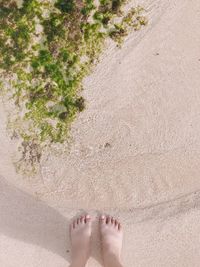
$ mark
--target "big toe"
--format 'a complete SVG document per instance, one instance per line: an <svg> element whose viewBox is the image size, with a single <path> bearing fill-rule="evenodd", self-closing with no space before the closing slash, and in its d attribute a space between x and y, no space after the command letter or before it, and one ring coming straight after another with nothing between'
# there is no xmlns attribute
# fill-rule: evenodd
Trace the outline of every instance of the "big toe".
<svg viewBox="0 0 200 267"><path fill-rule="evenodd" d="M106 216L105 215L101 215L99 219L101 225L105 224L106 222Z"/></svg>

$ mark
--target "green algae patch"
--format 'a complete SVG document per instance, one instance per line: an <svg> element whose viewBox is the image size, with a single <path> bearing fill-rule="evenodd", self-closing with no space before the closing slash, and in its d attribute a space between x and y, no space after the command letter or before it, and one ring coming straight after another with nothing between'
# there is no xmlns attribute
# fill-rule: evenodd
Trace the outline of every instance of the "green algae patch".
<svg viewBox="0 0 200 267"><path fill-rule="evenodd" d="M119 45L123 42L124 37L132 30L139 30L142 26L147 24L147 20L143 15L144 9L140 7L131 8L127 13L122 10L127 1L123 0L101 0L97 1L89 0L59 0L55 1L45 0L25 0L20 7L13 1L9 0L0 2L0 84L1 92L8 95L10 100L14 103L15 107L9 118L9 128L13 130L15 137L21 140L22 157L20 161L24 161L33 165L41 160L42 147L54 143L61 143L67 140L71 124L75 119L77 114L85 109L85 101L81 94L83 78L89 74L103 49L106 38L110 38Z"/></svg>

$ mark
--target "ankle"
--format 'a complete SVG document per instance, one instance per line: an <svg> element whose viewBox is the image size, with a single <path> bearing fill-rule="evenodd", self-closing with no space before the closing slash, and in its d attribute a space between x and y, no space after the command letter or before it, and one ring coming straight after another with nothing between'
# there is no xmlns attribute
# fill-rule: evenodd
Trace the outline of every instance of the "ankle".
<svg viewBox="0 0 200 267"><path fill-rule="evenodd" d="M72 262L69 267L85 267L87 262L86 262L72 261Z"/></svg>
<svg viewBox="0 0 200 267"><path fill-rule="evenodd" d="M120 257L118 257L114 254L112 252L108 252L107 254L106 252L106 256L104 253L104 266L107 267L122 267L121 261Z"/></svg>
<svg viewBox="0 0 200 267"><path fill-rule="evenodd" d="M69 267L85 267L87 265L83 264L85 265L81 264L71 263Z"/></svg>

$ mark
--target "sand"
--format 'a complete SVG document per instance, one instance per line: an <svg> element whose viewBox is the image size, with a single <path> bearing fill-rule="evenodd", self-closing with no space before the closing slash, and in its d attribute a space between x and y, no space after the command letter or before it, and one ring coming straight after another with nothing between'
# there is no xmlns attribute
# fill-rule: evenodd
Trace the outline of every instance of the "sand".
<svg viewBox="0 0 200 267"><path fill-rule="evenodd" d="M1 232L0 245L0 266L7 267L43 267L68 266L70 261L70 248L68 234L68 225L71 218L84 211L88 212L95 218L101 210L118 217L122 222L125 232L123 252L124 266L158 267L198 267L200 260L200 152L200 92L199 88L200 74L200 2L193 0L177 0L171 1L149 0L145 1L133 1L146 7L150 23L141 31L130 35L121 49L116 48L113 43L108 43L108 47L94 71L84 82L86 88L83 94L87 101L87 109L77 118L72 128L72 145L66 154L59 154L56 148L42 159L40 173L35 177L23 177L16 173L12 162L15 154L15 145L6 132L6 115L2 104L0 108L0 176L0 228ZM94 221L94 232L92 256L88 266L99 267L101 261L99 249L98 224Z"/></svg>

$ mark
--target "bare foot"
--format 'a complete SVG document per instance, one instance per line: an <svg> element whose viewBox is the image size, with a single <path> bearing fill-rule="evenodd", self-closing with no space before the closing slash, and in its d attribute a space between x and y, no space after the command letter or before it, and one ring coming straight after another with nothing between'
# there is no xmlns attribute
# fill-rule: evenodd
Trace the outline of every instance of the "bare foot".
<svg viewBox="0 0 200 267"><path fill-rule="evenodd" d="M89 215L82 215L72 222L70 226L70 232L72 251L72 262L71 267L84 267L86 264L88 260L90 255L91 237L91 219Z"/></svg>
<svg viewBox="0 0 200 267"><path fill-rule="evenodd" d="M107 267L115 267L122 266L121 263L121 253L122 247L123 233L121 225L117 220L110 216L106 216L102 215L100 218L100 229L102 245L102 249L104 265Z"/></svg>

